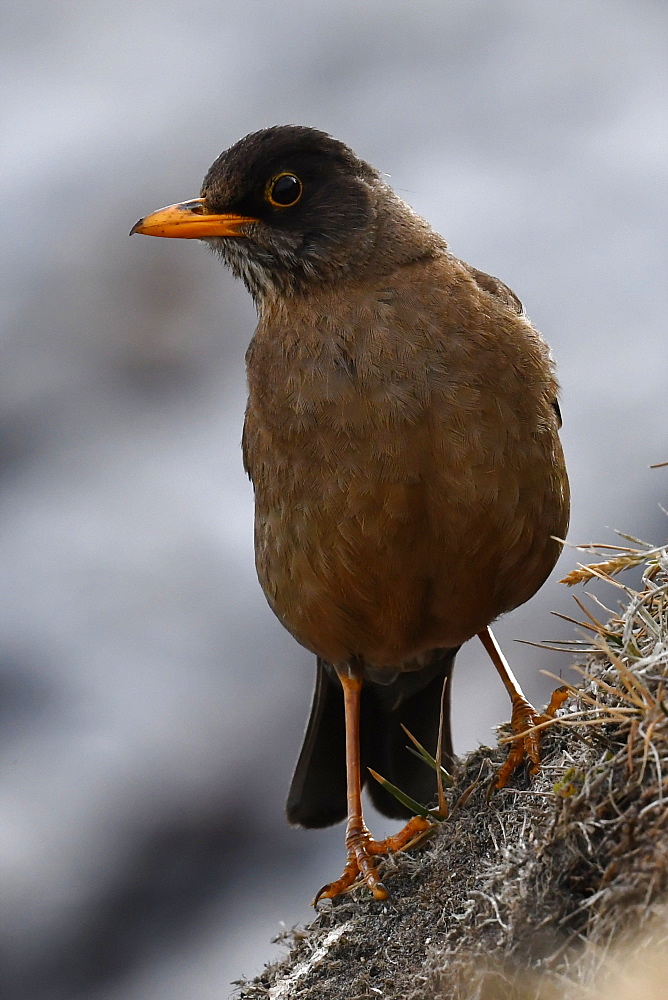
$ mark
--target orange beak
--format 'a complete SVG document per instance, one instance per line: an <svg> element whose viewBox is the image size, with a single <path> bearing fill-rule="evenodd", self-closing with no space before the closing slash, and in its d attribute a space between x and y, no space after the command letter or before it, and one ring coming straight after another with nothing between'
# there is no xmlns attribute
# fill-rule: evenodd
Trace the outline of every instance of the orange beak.
<svg viewBox="0 0 668 1000"><path fill-rule="evenodd" d="M139 220L130 231L130 235L137 233L159 237L200 239L210 237L242 237L246 235L241 229L245 225L259 221L253 218L230 214L213 214L206 211L204 198L198 198L193 200L165 207Z"/></svg>

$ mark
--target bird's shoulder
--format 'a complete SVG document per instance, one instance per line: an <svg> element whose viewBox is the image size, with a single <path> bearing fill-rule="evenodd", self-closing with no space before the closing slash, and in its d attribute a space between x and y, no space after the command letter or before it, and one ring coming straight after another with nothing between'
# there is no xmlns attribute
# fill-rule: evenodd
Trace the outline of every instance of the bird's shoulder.
<svg viewBox="0 0 668 1000"><path fill-rule="evenodd" d="M463 261L458 260L458 262L470 275L478 287L494 296L519 315L524 315L524 310L523 304L517 295L506 284L496 277L488 274Z"/></svg>

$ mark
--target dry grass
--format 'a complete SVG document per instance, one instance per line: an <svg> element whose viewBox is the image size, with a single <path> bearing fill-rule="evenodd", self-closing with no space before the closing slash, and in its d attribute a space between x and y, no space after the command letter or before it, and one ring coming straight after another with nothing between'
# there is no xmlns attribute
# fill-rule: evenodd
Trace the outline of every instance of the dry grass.
<svg viewBox="0 0 668 1000"><path fill-rule="evenodd" d="M450 813L423 850L387 861L390 901L374 903L363 890L342 898L305 928L289 936L290 955L256 980L239 986L240 999L349 1000L380 997L390 1000L589 1000L599 996L609 1000L667 1000L668 979L668 550L629 539L631 546L583 548L598 560L582 565L565 579L570 584L602 578L622 602L617 610L606 609L597 598L577 601L583 617L576 625L586 636L567 648L577 651L576 682L569 685L571 698L555 719L543 725L543 766L536 778L521 777L488 802L487 791L504 751L482 747L460 763L454 786L448 792ZM638 590L625 584L618 575L630 567L644 568Z"/></svg>

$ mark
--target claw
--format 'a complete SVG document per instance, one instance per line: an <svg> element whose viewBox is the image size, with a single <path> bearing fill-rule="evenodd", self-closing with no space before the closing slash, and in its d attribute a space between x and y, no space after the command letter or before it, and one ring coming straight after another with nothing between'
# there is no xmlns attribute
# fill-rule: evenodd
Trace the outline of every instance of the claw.
<svg viewBox="0 0 668 1000"><path fill-rule="evenodd" d="M515 769L527 758L531 763L531 773L536 774L540 767L540 736L534 727L552 718L568 696L568 689L562 686L553 692L549 706L544 714L539 714L526 699L510 667L499 647L489 627L477 634L493 662L507 690L512 702L511 725L518 738L514 740L507 759L499 770L489 793L505 786Z"/></svg>
<svg viewBox="0 0 668 1000"><path fill-rule="evenodd" d="M503 789L517 767L527 759L531 762L530 772L533 776L540 770L540 734L534 727L551 720L568 696L568 689L563 686L554 691L545 713L538 713L528 701L522 697L514 697L511 724L518 737L512 744L506 761L498 771L492 789Z"/></svg>
<svg viewBox="0 0 668 1000"><path fill-rule="evenodd" d="M317 894L314 901L314 906L322 899L332 899L352 886L360 875L376 900L386 900L389 895L388 890L381 881L377 871L375 858L380 855L404 850L413 845L414 841L431 828L432 824L421 816L415 816L398 833L381 841L375 841L365 827L349 831L346 838L348 853L347 861L341 877L337 880L322 887Z"/></svg>

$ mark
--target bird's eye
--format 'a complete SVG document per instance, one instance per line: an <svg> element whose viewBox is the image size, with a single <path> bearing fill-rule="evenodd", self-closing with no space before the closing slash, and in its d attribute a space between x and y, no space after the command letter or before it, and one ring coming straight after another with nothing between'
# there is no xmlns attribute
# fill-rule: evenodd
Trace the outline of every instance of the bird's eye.
<svg viewBox="0 0 668 1000"><path fill-rule="evenodd" d="M298 177L293 174L288 172L284 172L271 179L268 184L266 190L266 198L269 203L278 207L290 207L296 204L300 200L303 189L302 183Z"/></svg>

